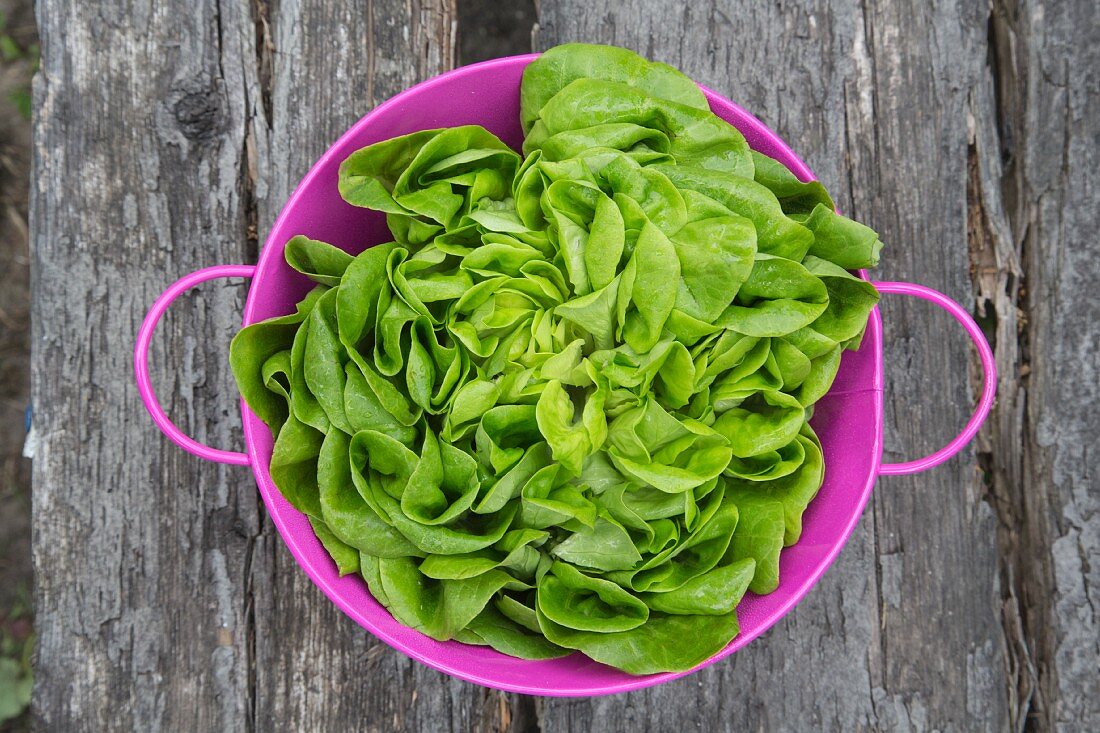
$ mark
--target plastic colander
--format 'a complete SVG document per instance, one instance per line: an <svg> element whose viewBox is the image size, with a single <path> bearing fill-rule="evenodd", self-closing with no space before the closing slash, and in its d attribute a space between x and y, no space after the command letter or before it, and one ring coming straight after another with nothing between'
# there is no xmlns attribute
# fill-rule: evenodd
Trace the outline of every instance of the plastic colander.
<svg viewBox="0 0 1100 733"><path fill-rule="evenodd" d="M284 206L255 265L221 265L196 271L174 283L154 302L139 331L134 357L139 392L156 425L182 449L208 460L251 467L271 518L300 566L336 605L370 632L394 648L438 670L481 685L521 693L557 696L593 696L629 691L675 679L691 672L633 676L576 654L547 661L523 661L484 647L437 641L397 622L371 595L363 579L353 575L341 577L305 517L283 498L268 473L273 443L269 429L241 402L241 409L247 453L220 450L195 442L169 420L152 390L148 372L148 352L153 330L170 303L187 289L214 278L252 278L242 323L246 325L290 312L313 284L288 266L283 255L285 242L299 234L334 244L352 253L391 239L383 215L347 204L337 192L338 168L345 157L363 146L419 130L470 124L481 124L517 150L520 146L519 89L522 72L535 56L524 54L464 67L421 83L387 101L362 118L319 159ZM844 354L840 371L830 392L816 405L812 424L822 443L826 468L824 484L804 515L804 530L798 543L781 551L779 588L766 596L747 595L737 610L742 631L729 645L695 669L714 663L740 649L771 627L802 599L837 556L857 522L879 475L916 473L944 462L963 448L975 434L991 408L996 382L992 353L981 331L963 307L939 292L911 283L875 282L880 293L914 296L938 304L957 320L977 347L985 377L979 404L963 431L944 448L926 457L903 463L883 463L883 365L881 321L877 307L872 313L860 350ZM772 130L734 103L704 88L713 112L738 128L754 149L780 160L802 180L812 180L812 172Z"/></svg>

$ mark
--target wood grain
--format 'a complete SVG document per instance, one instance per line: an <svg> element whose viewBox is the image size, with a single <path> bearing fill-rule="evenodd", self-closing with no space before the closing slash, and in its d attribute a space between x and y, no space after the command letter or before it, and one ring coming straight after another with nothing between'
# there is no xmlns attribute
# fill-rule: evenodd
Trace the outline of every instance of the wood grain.
<svg viewBox="0 0 1100 733"><path fill-rule="evenodd" d="M49 730L240 730L248 717L249 668L244 571L259 516L255 492L241 492L238 471L189 457L152 429L134 387L130 352L141 317L154 298L174 279L201 266L243 260L248 203L241 186L247 125L246 86L250 19L211 0L197 0L183 13L158 3L106 4L47 2L37 6L43 63L35 85L34 169L31 198L33 317L34 554L38 634L33 714L38 728ZM222 448L242 445L224 346L239 324L242 288L219 281L179 299L160 327L151 356L155 385L171 414L199 440Z"/></svg>
<svg viewBox="0 0 1100 733"><path fill-rule="evenodd" d="M1100 66L1100 13L1094 3L1045 3L1008 0L993 4L989 33L992 75L974 103L971 249L980 306L995 330L1001 382L999 402L981 441L991 500L998 513L1006 637L1010 640L1014 701L1020 723L1038 730L1092 730L1100 728L1100 618L1094 597L1100 584L1100 499L1096 490L1100 464L1096 449L1100 329L1100 311L1093 295L1100 284L1099 247L1095 235L1100 219L1096 202L1100 96L1095 73Z"/></svg>
<svg viewBox="0 0 1100 733"><path fill-rule="evenodd" d="M184 11L149 2L39 1L42 65L36 84L32 206L34 531L38 634L34 722L42 730L609 730L1087 730L1100 728L1100 614L1100 501L1096 492L1100 326L1096 139L1100 136L1100 13L1093 3L997 0L989 4L810 0L794 3L539 0L537 48L572 40L621 44L668 62L750 109L781 134L834 192L842 209L878 228L888 245L878 277L926 283L973 307L993 339L1001 375L999 403L976 448L924 476L883 478L856 533L820 585L775 629L727 661L661 688L596 700L537 700L489 691L444 677L382 645L336 610L299 570L267 518L248 471L204 463L179 451L152 428L133 388L129 351L141 317L163 286L188 271L220 262L250 261L291 189L334 138L375 104L453 64L458 0L375 0L361 4L316 0L196 0ZM887 336L887 461L935 450L964 424L975 394L972 353L950 318L919 303L890 298L882 307ZM178 300L158 331L151 360L157 388L172 417L203 442L233 449L243 445L225 347L239 324L243 287L214 282Z"/></svg>
<svg viewBox="0 0 1100 733"><path fill-rule="evenodd" d="M985 14L950 2L931 10L925 3L694 3L686 7L634 1L598 3L542 0L538 45L577 40L617 43L673 64L753 111L791 143L838 198L841 208L878 229L888 245L877 278L914 280L935 287L966 303L972 301L967 244L967 102L986 65ZM973 450L924 476L882 479L860 526L833 569L803 603L768 635L724 663L677 684L611 701L546 703L542 713L548 729L602 727L627 715L640 730L664 730L675 724L732 729L791 730L879 728L1003 729L1009 722L993 511L984 503ZM901 460L934 450L963 425L972 405L966 341L945 316L917 303L884 302L887 366L887 460Z"/></svg>
<svg viewBox="0 0 1100 733"><path fill-rule="evenodd" d="M455 680L414 662L377 640L340 612L303 573L268 520L257 539L249 576L255 628L255 722L258 730L473 730L500 713L496 694ZM453 65L455 11L451 2L380 0L370 3L333 3L309 0L279 3L261 21L269 36L264 42L272 53L269 110L254 117L252 134L257 154L255 186L259 232L267 232L294 187L331 142L376 104L423 79L446 70ZM256 492L252 475L241 475L237 485L240 492Z"/></svg>
<svg viewBox="0 0 1100 733"><path fill-rule="evenodd" d="M35 180L33 199L35 314L35 556L40 635L34 708L37 726L49 730L111 730L394 729L470 729L511 716L497 695L450 680L386 648L345 618L307 581L266 519L249 473L189 458L153 430L133 388L129 351L140 319L156 294L174 278L204 265L255 259L256 243L297 181L334 137L377 102L452 65L454 3L389 0L353 7L255 1L197 4L184 14L152 3L94 8L81 3L49 2L39 5L44 61L36 85ZM151 367L170 414L200 440L229 448L242 444L225 347L240 322L242 287L216 284L181 298L160 326Z"/></svg>

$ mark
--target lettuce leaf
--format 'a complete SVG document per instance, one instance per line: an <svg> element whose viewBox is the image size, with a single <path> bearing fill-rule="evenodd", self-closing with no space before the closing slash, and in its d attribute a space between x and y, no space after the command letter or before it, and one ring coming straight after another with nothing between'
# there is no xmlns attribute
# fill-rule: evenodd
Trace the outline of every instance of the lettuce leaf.
<svg viewBox="0 0 1100 733"><path fill-rule="evenodd" d="M778 587L781 549L799 540L804 512L822 484L826 465L808 418L835 378L843 350L857 346L879 295L849 271L877 263L881 244L873 230L835 213L827 191L748 147L741 133L711 113L700 88L673 68L612 47L571 44L550 50L528 66L520 89L525 158L477 125L422 131L365 147L343 161L337 185L346 202L386 213L393 240L352 255L323 242L296 236L284 248L288 265L316 284L294 313L247 326L232 341L231 364L243 398L275 435L270 475L284 496L305 515L341 574L358 573L399 622L438 639L455 639L526 659L548 659L576 652L634 674L687 670L721 650L738 632L737 606L746 592L767 593Z"/></svg>

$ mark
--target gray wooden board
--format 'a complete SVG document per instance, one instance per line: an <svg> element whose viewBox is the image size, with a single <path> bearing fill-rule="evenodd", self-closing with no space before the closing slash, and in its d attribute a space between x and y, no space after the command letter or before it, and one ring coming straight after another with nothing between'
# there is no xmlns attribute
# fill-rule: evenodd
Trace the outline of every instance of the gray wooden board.
<svg viewBox="0 0 1100 733"><path fill-rule="evenodd" d="M900 728L927 729L1091 729L1100 726L1098 624L1094 601L1100 533L1095 477L1097 340L1095 238L1098 215L1095 192L1097 11L1094 3L957 4L891 3L586 3L542 0L538 47L574 40L620 43L671 63L756 112L808 161L846 210L880 230L889 245L877 278L920 281L975 307L995 337L1002 398L979 442L981 476L975 449L921 477L881 479L870 509L835 567L801 605L769 635L698 679L614 701L545 703L538 712L549 730L564 722L581 727L639 712L634 722L658 730L680 721L737 729ZM887 461L926 452L944 442L964 421L976 387L964 377L975 361L949 319L921 304L888 300L883 306L887 340Z"/></svg>
<svg viewBox="0 0 1100 733"><path fill-rule="evenodd" d="M1100 425L1100 303L1095 296L1100 284L1100 246L1095 233L1100 225L1097 164L1100 153L1100 7L1090 2L1047 3L1007 1L994 3L990 26L990 47L995 71L975 118L977 212L973 248L979 303L996 323L1002 397L983 444L993 506L998 510L1008 638L1012 640L1018 707L1029 710L1036 729L1100 730L1100 613L1095 599L1100 582L1100 461L1095 441Z"/></svg>
<svg viewBox="0 0 1100 733"><path fill-rule="evenodd" d="M128 354L141 317L161 288L188 271L212 264L255 260L257 232L264 232L295 183L333 138L377 102L452 65L454 9L451 2L281 3L276 8L247 0L165 8L161 3L109 4L46 2L38 6L44 62L36 86L34 224L35 290L35 554L39 632L34 713L38 727L51 730L470 729L511 717L499 695L451 680L383 646L337 611L296 567L264 513L248 470L205 463L180 452L154 430L137 397ZM242 446L235 394L225 349L241 318L243 287L217 282L180 298L159 328L151 360L157 388L172 416L203 442L225 447Z"/></svg>
<svg viewBox="0 0 1100 733"><path fill-rule="evenodd" d="M150 2L98 4L44 0L37 5L43 56L37 85L32 213L34 348L34 550L38 635L34 719L46 730L318 730L1019 729L1100 728L1096 595L1100 562L1100 518L1095 487L1098 365L1096 156L1100 19L1091 2L965 5L913 2L758 3L540 0L537 47L573 40L619 43L671 63L757 113L810 163L846 211L878 228L889 245L878 278L921 281L975 307L995 337L1002 398L977 447L926 475L881 480L870 508L839 560L809 597L770 633L724 663L662 688L599 700L537 700L492 692L447 678L383 646L336 610L302 574L268 521L248 470L206 464L177 450L153 430L132 386L129 348L144 310L164 285L187 271L220 262L250 261L283 201L320 151L374 104L453 63L455 0L193 2L183 12ZM922 304L891 297L882 307L887 335L887 460L899 460L936 448L964 422L975 392L972 354L950 319ZM154 339L152 373L170 414L204 443L239 448L242 438L224 348L239 322L243 287L215 282L178 300Z"/></svg>
<svg viewBox="0 0 1100 733"><path fill-rule="evenodd" d="M888 245L877 278L921 281L967 303L970 291L966 237L966 101L984 61L984 26L952 4L931 11L925 3L780 5L700 3L665 11L643 2L583 3L543 2L539 45L581 39L614 42L669 62L756 113L791 144L837 196L839 207L875 227ZM637 707L660 712L642 729L662 730L677 720L732 729L795 730L876 728L1001 729L1007 725L1001 631L997 621L996 550L992 512L982 501L972 452L924 476L880 479L869 509L839 560L805 602L760 641L695 678L638 695ZM923 305L888 298L882 307L885 327L887 460L911 457L933 450L964 423L971 403L965 341L944 316ZM616 718L616 702L546 704L543 719L585 727L586 721Z"/></svg>
<svg viewBox="0 0 1100 733"><path fill-rule="evenodd" d="M245 85L249 18L221 18L215 0L197 0L185 12L169 11L156 3L110 4L47 2L37 6L43 62L36 80L32 220L34 460L33 531L38 635L34 716L40 728L50 730L209 730L241 728L248 715L251 662L247 646L245 570L260 516L256 493L239 491L239 470L201 462L181 452L150 428L133 383L130 352L141 316L166 284L194 268L244 259L248 203L241 188L248 111ZM220 281L182 298L161 326L151 358L157 389L172 413L202 442L229 447L242 445L223 345L240 323L241 288Z"/></svg>
<svg viewBox="0 0 1100 733"><path fill-rule="evenodd" d="M500 717L500 694L459 682L413 661L374 638L341 613L300 570L270 522L264 522L249 576L255 608L256 722L258 730L330 730L355 729L468 730ZM267 232L285 201L310 166L341 133L375 105L415 83L452 66L455 10L450 2L407 3L402 0L376 0L372 3L285 2L266 18L271 50L270 111L254 118L252 132L259 155L255 181L259 232ZM253 478L242 473L237 484L241 494L255 489Z"/></svg>

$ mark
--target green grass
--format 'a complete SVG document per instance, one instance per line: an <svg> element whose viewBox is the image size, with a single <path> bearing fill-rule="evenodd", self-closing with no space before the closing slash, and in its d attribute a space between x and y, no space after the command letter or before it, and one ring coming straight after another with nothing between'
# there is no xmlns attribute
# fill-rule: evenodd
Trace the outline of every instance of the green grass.
<svg viewBox="0 0 1100 733"><path fill-rule="evenodd" d="M19 718L26 712L30 702L33 679L31 663L34 644L34 635L31 622L32 612L29 587L21 587L9 609L0 618L0 727Z"/></svg>
<svg viewBox="0 0 1100 733"><path fill-rule="evenodd" d="M32 107L31 80L38 67L39 59L39 45L32 43L23 48L8 31L7 20L6 16L0 11L0 63L7 65L19 64L26 67L26 80L24 85L8 93L8 99L16 108L20 115L30 120ZM0 672L0 683L3 682L2 672ZM2 705L2 697L0 697L0 705Z"/></svg>

